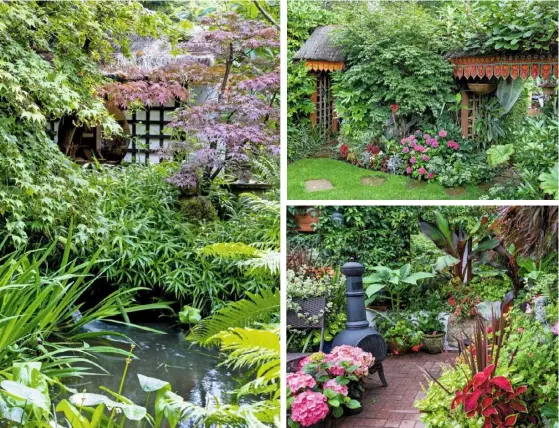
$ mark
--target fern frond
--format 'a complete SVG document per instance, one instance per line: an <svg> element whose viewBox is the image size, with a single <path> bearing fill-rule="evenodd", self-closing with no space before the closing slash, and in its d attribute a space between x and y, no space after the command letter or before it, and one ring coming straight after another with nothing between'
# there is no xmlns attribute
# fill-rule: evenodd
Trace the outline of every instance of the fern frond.
<svg viewBox="0 0 559 428"><path fill-rule="evenodd" d="M268 274L275 275L279 273L281 264L281 255L279 251L269 250L263 250L255 257L248 260L241 261L237 264L246 269L247 274L250 276L258 276L264 274Z"/></svg>
<svg viewBox="0 0 559 428"><path fill-rule="evenodd" d="M187 339L202 345L211 345L216 343L215 335L231 328L243 328L258 322L267 323L280 313L280 299L279 290L262 290L260 294L254 294L246 291L247 298L236 302L232 302L217 311L211 316L203 320L192 329Z"/></svg>
<svg viewBox="0 0 559 428"><path fill-rule="evenodd" d="M230 243L217 243L205 246L200 250L203 254L228 258L251 257L260 257L262 252L256 248L246 244L239 242L234 242Z"/></svg>
<svg viewBox="0 0 559 428"><path fill-rule="evenodd" d="M271 331L240 328L233 328L213 336L220 341L220 349L228 353L228 357L222 364L235 369L241 369L247 367L260 366L278 358L280 350L278 333Z"/></svg>

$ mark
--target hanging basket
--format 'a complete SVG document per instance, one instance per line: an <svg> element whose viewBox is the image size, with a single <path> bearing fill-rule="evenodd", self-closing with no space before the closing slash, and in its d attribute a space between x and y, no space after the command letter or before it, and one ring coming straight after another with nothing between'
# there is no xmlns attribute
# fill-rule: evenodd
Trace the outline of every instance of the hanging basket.
<svg viewBox="0 0 559 428"><path fill-rule="evenodd" d="M497 84L495 83L468 83L468 87L471 91L475 93L475 94L482 95L488 94L492 92L497 88Z"/></svg>
<svg viewBox="0 0 559 428"><path fill-rule="evenodd" d="M435 354L442 353L444 349L444 344L445 332L438 332L432 336L432 334L424 335L422 340L423 342L424 348L427 352L431 354Z"/></svg>

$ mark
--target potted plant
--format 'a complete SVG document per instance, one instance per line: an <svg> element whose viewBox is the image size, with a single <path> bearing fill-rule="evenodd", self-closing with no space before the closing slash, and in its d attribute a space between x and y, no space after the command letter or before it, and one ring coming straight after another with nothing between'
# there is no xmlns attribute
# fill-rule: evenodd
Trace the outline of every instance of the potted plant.
<svg viewBox="0 0 559 428"><path fill-rule="evenodd" d="M421 341L423 334L414 324L409 317L399 315L396 319L384 318L378 322L379 329L383 332L383 336L388 344L388 351L394 355L406 354L411 351L418 352L422 346Z"/></svg>
<svg viewBox="0 0 559 428"><path fill-rule="evenodd" d="M419 316L418 327L423 333L422 343L424 348L428 353L435 354L443 352L444 348L444 339L446 334L444 329L444 325L438 318L438 314L433 313L421 316Z"/></svg>
<svg viewBox="0 0 559 428"><path fill-rule="evenodd" d="M330 354L326 354L319 352L306 357L299 362L299 371L286 375L287 389L288 426L296 428L302 427L325 428L329 426L332 418L338 418L349 412L361 409L361 402L351 396L356 394L362 398L362 378L368 375L368 370L374 363L373 356L357 347L342 345L334 348Z"/></svg>
<svg viewBox="0 0 559 428"><path fill-rule="evenodd" d="M292 213L294 217L295 222L297 226L297 231L307 233L313 233L319 221L319 212L316 208L310 207L293 207Z"/></svg>

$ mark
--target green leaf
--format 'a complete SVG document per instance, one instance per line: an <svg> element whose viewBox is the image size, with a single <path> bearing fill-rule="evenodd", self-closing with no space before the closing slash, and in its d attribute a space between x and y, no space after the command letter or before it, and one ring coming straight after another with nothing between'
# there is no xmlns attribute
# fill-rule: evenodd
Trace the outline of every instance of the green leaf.
<svg viewBox="0 0 559 428"><path fill-rule="evenodd" d="M385 287L385 284L371 284L368 288L367 286L366 293L369 298L370 297L376 294Z"/></svg>
<svg viewBox="0 0 559 428"><path fill-rule="evenodd" d="M450 255L446 255L438 257L436 262L433 266L436 271L438 272L442 272L445 268L456 265L456 264L460 262L460 260Z"/></svg>
<svg viewBox="0 0 559 428"><path fill-rule="evenodd" d="M333 399L328 401L328 404L333 407L339 407L341 403L336 399Z"/></svg>
<svg viewBox="0 0 559 428"><path fill-rule="evenodd" d="M187 324L197 324L201 319L201 313L199 309L189 306L184 306L182 310L179 313L179 318L182 323Z"/></svg>
<svg viewBox="0 0 559 428"><path fill-rule="evenodd" d="M350 409L356 409L361 408L361 405L359 401L352 399L345 405Z"/></svg>
<svg viewBox="0 0 559 428"><path fill-rule="evenodd" d="M64 399L56 406L56 412L63 412L67 420L72 422L72 428L94 428L95 426L90 424L88 420L84 416L80 414L79 410L75 407L69 402Z"/></svg>
<svg viewBox="0 0 559 428"><path fill-rule="evenodd" d="M480 252L485 251L491 250L495 248L500 245L500 242L496 239L490 237L486 237L481 241L480 241L472 253Z"/></svg>
<svg viewBox="0 0 559 428"><path fill-rule="evenodd" d="M513 144L507 144L505 145L497 145L493 146L487 150L488 161L489 165L493 166L497 166L506 163L510 160L512 155L516 152Z"/></svg>
<svg viewBox="0 0 559 428"><path fill-rule="evenodd" d="M432 273L422 272L418 272L409 276L402 281L403 282L414 285L416 284L418 280L435 277Z"/></svg>
<svg viewBox="0 0 559 428"><path fill-rule="evenodd" d="M558 173L559 167L559 163L556 163L553 167L549 168L549 172L540 174L538 178L541 183L540 187L545 193L553 195L556 200L559 196L559 178Z"/></svg>
<svg viewBox="0 0 559 428"><path fill-rule="evenodd" d="M169 382L164 381L154 378L138 374L138 378L142 389L146 392L152 392L157 391L169 385Z"/></svg>
<svg viewBox="0 0 559 428"><path fill-rule="evenodd" d="M342 416L343 414L343 409L340 405L340 407L336 407L333 409L332 410L332 415L334 418L338 418Z"/></svg>
<svg viewBox="0 0 559 428"><path fill-rule="evenodd" d="M5 380L0 383L0 385L6 392L9 396L23 400L32 405L49 412L50 402L49 397L37 389L28 387L18 382L9 380Z"/></svg>

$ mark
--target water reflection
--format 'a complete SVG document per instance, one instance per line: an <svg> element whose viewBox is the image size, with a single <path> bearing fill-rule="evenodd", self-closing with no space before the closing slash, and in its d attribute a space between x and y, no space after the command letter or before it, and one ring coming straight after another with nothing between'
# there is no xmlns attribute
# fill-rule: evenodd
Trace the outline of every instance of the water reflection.
<svg viewBox="0 0 559 428"><path fill-rule="evenodd" d="M241 376L239 373L233 372L224 367L218 367L218 351L195 346L186 341L184 332L167 324L161 323L145 324L149 327L163 331L167 334L158 334L124 326L101 323L91 323L86 329L93 331L111 330L126 334L136 345L134 352L137 358L133 360L129 367L124 389L122 394L137 404L144 406L147 395L140 387L137 374L153 377L170 382L173 391L189 401L201 406L212 406L216 397L221 403L230 402L228 392L238 387L235 379ZM102 385L114 391L118 391L125 364L125 356L101 355L97 362L108 371L110 375L90 376L75 381L68 385L82 391L107 394L97 388ZM101 339L96 345L112 345L128 351L130 344L121 339L117 342ZM181 428L188 428L195 425L187 421L181 423ZM153 414L153 406L151 402L148 411Z"/></svg>

